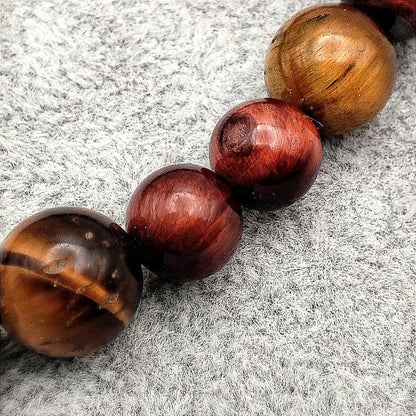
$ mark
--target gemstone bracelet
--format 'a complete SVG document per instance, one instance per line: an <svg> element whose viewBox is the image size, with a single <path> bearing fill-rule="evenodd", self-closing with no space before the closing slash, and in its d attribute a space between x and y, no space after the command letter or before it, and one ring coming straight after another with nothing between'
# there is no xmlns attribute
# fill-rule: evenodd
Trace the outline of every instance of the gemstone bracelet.
<svg viewBox="0 0 416 416"><path fill-rule="evenodd" d="M217 272L233 255L241 237L243 220L240 204L259 210L280 209L293 203L307 192L316 178L322 158L321 135L342 134L365 125L384 107L393 89L396 73L396 51L386 36L402 38L415 32L416 3L412 0L346 1L342 4L322 5L303 10L285 23L272 40L265 59L265 81L270 98L249 101L236 106L223 116L213 131L209 150L211 170L194 165L177 165L166 167L150 175L136 189L128 206L125 231L111 219L89 209L64 207L39 212L19 225L7 236L0 249L1 317L3 328L16 340L38 353L56 357L75 357L88 354L111 342L130 322L137 308L142 290L142 264L159 277L176 282L200 279Z"/></svg>

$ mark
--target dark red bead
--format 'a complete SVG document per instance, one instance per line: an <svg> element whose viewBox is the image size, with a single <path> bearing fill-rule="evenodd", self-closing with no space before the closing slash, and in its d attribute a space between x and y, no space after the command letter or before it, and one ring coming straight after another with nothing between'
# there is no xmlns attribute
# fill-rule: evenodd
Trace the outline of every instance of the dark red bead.
<svg viewBox="0 0 416 416"><path fill-rule="evenodd" d="M342 0L343 3L353 5L366 13L375 20L387 35L391 38L397 40L402 40L407 38L416 34L416 0Z"/></svg>
<svg viewBox="0 0 416 416"><path fill-rule="evenodd" d="M242 234L242 215L240 206L233 196L230 186L212 171L195 165L175 165L158 170L144 180L135 191L129 203L127 213L127 230L135 239L145 266L161 277L179 282L204 278L219 270L230 258L235 251Z"/></svg>
<svg viewBox="0 0 416 416"><path fill-rule="evenodd" d="M280 100L268 98L250 101L240 104L225 114L215 127L210 144L210 162L213 170L228 181L241 201L248 206L258 209L275 209L288 206L307 192L316 178L322 158L322 150L320 136L313 122L298 108Z"/></svg>

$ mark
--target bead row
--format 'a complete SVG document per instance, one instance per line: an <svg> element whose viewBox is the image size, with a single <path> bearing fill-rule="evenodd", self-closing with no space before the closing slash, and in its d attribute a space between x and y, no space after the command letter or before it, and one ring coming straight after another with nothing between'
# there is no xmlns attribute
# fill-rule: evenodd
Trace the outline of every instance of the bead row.
<svg viewBox="0 0 416 416"><path fill-rule="evenodd" d="M383 108L393 88L396 71L396 58L393 46L372 19L357 9L347 5L323 5L304 10L285 23L272 40L265 61L265 82L271 98L248 101L233 108L220 119L212 134L209 151L211 170L191 164L170 166L153 173L139 185L129 201L126 222L127 232L109 218L85 208L57 208L36 214L19 225L7 236L0 249L1 309L2 324L8 333L29 348L46 355L58 357L74 357L88 354L111 342L132 319L139 303L143 284L141 264L162 278L177 282L204 278L218 271L233 255L241 238L243 222L241 204L259 210L277 209L290 205L308 191L317 176L322 157L321 135L341 134L363 126ZM343 2L357 4L375 16L382 14L385 29L397 28L391 16L400 16L414 34L416 10L414 1L382 1L373 1ZM389 25L385 23L385 15L390 16Z"/></svg>

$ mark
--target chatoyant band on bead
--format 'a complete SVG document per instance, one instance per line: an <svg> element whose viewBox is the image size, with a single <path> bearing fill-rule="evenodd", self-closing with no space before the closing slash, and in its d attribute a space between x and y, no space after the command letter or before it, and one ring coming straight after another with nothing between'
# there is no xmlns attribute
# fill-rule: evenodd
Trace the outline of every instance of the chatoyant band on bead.
<svg viewBox="0 0 416 416"><path fill-rule="evenodd" d="M142 264L162 278L177 282L204 278L218 271L233 256L242 234L242 214L240 203L259 210L278 209L289 205L304 195L312 185L318 172L322 157L321 135L341 134L364 125L382 109L392 91L396 74L396 58L394 48L382 31L391 29L393 35L415 32L415 1L345 1L357 5L372 17L347 4L315 6L299 13L282 26L272 40L265 59L265 80L270 98L249 101L236 106L223 116L213 131L209 151L211 170L190 164L166 167L152 174L138 186L129 203L126 222L127 232L110 219L96 212L82 208L57 208L36 214L19 225L7 236L0 249L1 321L6 331L21 343L39 353L56 357L75 357L88 354L111 342L131 320L137 308L142 290ZM406 31L398 32L398 19L405 23ZM383 17L381 26L371 19Z"/></svg>

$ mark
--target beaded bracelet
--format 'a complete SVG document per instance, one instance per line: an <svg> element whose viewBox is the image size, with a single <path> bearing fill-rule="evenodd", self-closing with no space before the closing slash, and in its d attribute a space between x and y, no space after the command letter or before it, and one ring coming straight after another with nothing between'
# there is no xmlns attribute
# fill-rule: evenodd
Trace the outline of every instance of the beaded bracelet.
<svg viewBox="0 0 416 416"><path fill-rule="evenodd" d="M322 155L320 135L341 134L363 126L383 108L393 88L396 71L396 59L393 46L372 18L381 19L383 29L396 38L415 33L416 6L414 1L343 1L359 7L373 18L349 5L326 5L309 8L295 15L274 36L266 56L265 79L270 98L248 101L237 106L222 117L213 131L210 144L210 162L212 170L193 165L170 166L153 173L138 186L128 205L126 224L127 232L108 217L84 208L56 208L38 213L17 226L7 237L0 248L1 324L10 335L27 347L39 353L55 357L75 357L88 354L111 342L131 320L137 308L142 290L142 264L161 278L178 282L204 278L218 271L234 254L242 233L242 214L240 203L258 210L278 209L289 205L304 195L313 184L320 166Z"/></svg>

